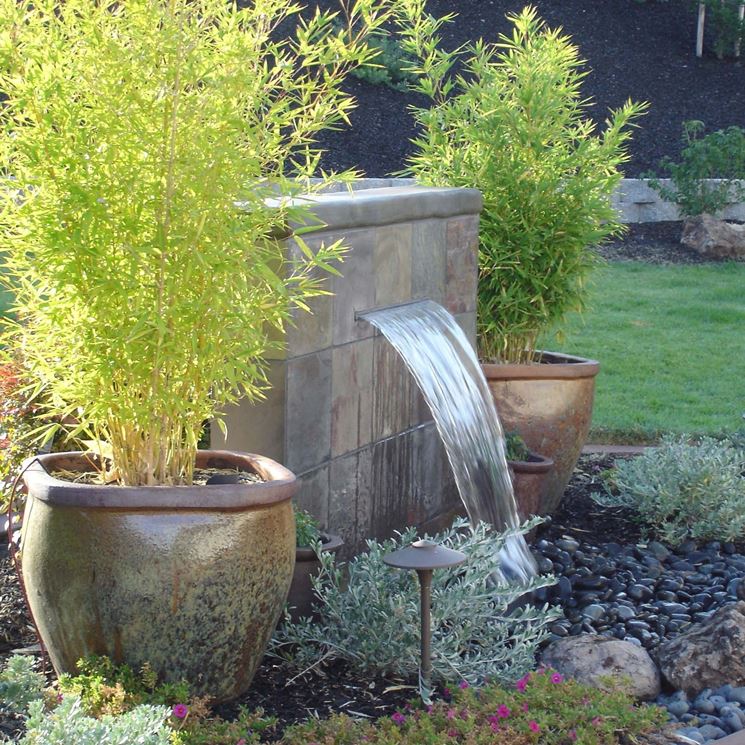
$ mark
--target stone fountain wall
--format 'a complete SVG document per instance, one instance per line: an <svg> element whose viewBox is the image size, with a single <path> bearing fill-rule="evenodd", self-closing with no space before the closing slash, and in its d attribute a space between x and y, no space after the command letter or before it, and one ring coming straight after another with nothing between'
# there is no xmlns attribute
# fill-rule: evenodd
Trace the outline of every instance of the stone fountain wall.
<svg viewBox="0 0 745 745"><path fill-rule="evenodd" d="M408 371L388 343L367 322L355 320L355 312L425 298L439 302L454 314L471 339L475 339L478 217L482 198L477 190L424 188L405 183L375 180L355 190L330 193L315 198L314 211L327 227L306 237L310 246L343 238L350 249L341 268L343 275L325 280L332 295L312 300L312 314L297 313L294 326L287 330L285 358L271 361L271 390L259 404L242 403L226 413L227 439L214 427L212 446L265 454L289 466L302 480L296 503L318 517L324 527L343 536L347 555L362 549L367 537L383 538L410 524L435 530L450 519L461 504L443 448L428 409Z"/></svg>

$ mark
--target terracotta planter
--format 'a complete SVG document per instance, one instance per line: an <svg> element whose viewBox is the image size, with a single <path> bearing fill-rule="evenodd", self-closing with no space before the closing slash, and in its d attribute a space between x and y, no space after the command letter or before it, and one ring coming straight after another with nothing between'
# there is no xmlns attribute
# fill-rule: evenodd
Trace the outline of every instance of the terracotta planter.
<svg viewBox="0 0 745 745"><path fill-rule="evenodd" d="M492 393L497 411L505 431L514 431L523 437L529 449L553 460L556 468L549 474L544 508L549 512L558 506L586 439L590 426L594 393L595 377L600 369L597 361L543 351L541 363L529 365L507 364L483 364L482 368Z"/></svg>
<svg viewBox="0 0 745 745"><path fill-rule="evenodd" d="M78 658L97 653L139 669L146 661L167 681L187 680L197 694L223 701L239 696L249 685L284 605L292 575L295 552L294 518L290 501L298 485L292 472L265 457L222 451L201 451L197 457L198 467L230 467L257 472L266 480L262 483L197 486L118 487L81 484L58 480L47 473L56 469L85 470L85 462L79 453L44 454L26 471L25 480L29 494L24 517L23 568L30 604L57 674L74 671Z"/></svg>
<svg viewBox="0 0 745 745"><path fill-rule="evenodd" d="M548 486L548 477L554 466L553 460L531 452L527 461L507 461L511 473L514 493L521 522L526 520L534 515L546 515L546 493Z"/></svg>
<svg viewBox="0 0 745 745"><path fill-rule="evenodd" d="M290 589L287 600L290 617L295 621L302 617L311 617L315 615L313 609L315 598L312 586L312 577L318 574L321 567L321 562L313 549L308 547L297 547L294 572ZM339 535L322 534L322 544L321 551L335 553L343 546L343 540Z"/></svg>

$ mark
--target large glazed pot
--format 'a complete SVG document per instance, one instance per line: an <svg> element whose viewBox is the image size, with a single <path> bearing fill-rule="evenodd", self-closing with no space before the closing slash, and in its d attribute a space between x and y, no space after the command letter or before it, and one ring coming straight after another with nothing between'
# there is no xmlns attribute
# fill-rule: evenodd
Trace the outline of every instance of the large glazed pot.
<svg viewBox="0 0 745 745"><path fill-rule="evenodd" d="M77 659L92 654L104 655L138 669L147 661L164 681L187 680L195 692L225 702L247 690L284 605L293 572L295 552L295 530L291 499L298 485L293 474L278 463L260 456L222 451L200 451L196 467L238 469L260 474L264 482L199 486L124 487L74 483L53 477L49 472L86 470L86 462L79 452L42 455L26 471L27 500L22 541L22 566L31 608L57 673L74 672Z"/></svg>
<svg viewBox="0 0 745 745"><path fill-rule="evenodd" d="M578 357L542 351L540 364L483 364L482 368L492 393L497 412L505 430L517 432L525 441L529 449L553 460L555 467L549 475L544 507L548 513L558 506L589 432L594 397L595 377L599 370L599 362Z"/></svg>

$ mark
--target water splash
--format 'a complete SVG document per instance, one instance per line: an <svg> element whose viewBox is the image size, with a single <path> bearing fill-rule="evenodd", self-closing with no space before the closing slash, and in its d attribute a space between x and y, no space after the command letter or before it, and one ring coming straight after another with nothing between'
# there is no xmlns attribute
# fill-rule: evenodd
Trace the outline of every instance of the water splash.
<svg viewBox="0 0 745 745"><path fill-rule="evenodd" d="M472 525L482 520L500 529L518 527L519 521L514 494L507 464L503 431L497 416L492 397L475 352L455 318L437 303L426 300L367 312L359 315L380 330L402 358L419 385L428 404L445 447L460 495ZM536 575L536 564L522 535L509 538L501 552L502 573L510 580L526 582Z"/></svg>

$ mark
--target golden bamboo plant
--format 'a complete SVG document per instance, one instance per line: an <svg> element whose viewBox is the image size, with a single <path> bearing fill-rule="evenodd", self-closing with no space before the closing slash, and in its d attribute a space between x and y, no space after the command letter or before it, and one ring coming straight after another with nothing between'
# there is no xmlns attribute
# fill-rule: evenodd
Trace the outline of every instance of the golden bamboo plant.
<svg viewBox="0 0 745 745"><path fill-rule="evenodd" d="M265 385L263 359L294 309L321 291L320 280L343 249L338 243L311 253L298 234L295 253L287 255L279 237L287 225L308 222L309 212L298 200L268 199L323 187L303 181L315 171L320 153L312 143L318 131L345 121L355 102L340 88L348 71L372 59L366 38L388 18L388 4L377 0L342 0L340 11L305 14L290 0L255 0L242 10L227 0L0 0L0 88L5 96L0 113L2 276L15 299L2 339L7 350L18 351L38 391L44 391L46 429L73 420L72 435L94 441L106 465L104 478L128 485L190 483L202 424L240 396L258 397ZM290 22L297 30L288 38L277 31Z"/></svg>
<svg viewBox="0 0 745 745"><path fill-rule="evenodd" d="M610 197L623 176L620 166L629 159L630 126L646 106L629 102L610 114L601 132L589 116L589 103L580 90L586 73L577 48L560 29L548 29L531 6L508 17L513 29L494 44L478 41L450 52L440 46L440 28L456 16L435 18L425 13L425 0L400 0L403 47L417 59L415 89L432 100L432 106L413 109L420 129L406 173L426 185L476 187L485 197L480 226L478 308L478 345L483 361L526 362L536 361L536 343L540 334L562 321L568 312L584 309L586 280L598 259L590 247L623 229Z"/></svg>

